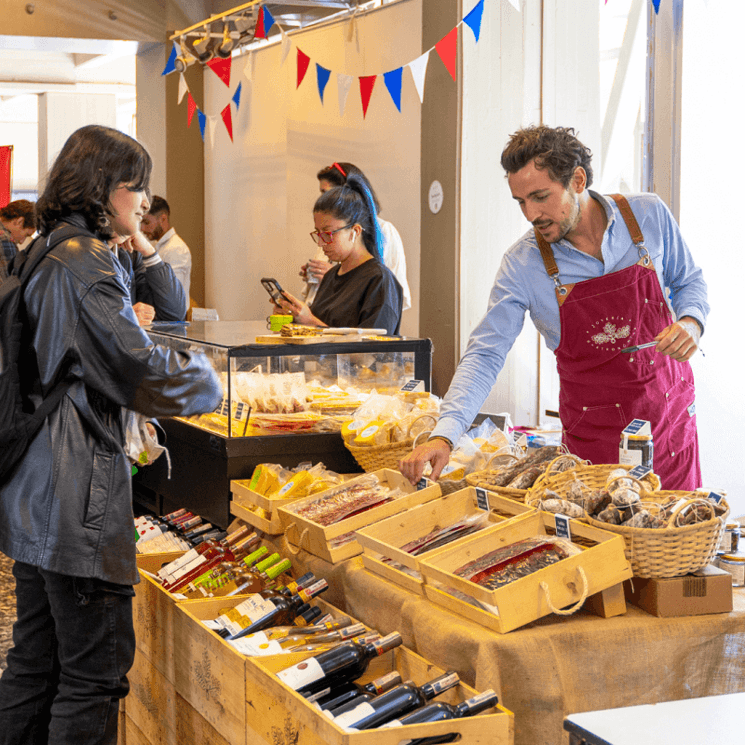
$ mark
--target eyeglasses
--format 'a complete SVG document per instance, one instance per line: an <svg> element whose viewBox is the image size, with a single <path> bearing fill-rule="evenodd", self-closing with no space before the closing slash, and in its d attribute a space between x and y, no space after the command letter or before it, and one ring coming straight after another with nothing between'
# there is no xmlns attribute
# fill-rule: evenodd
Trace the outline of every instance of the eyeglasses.
<svg viewBox="0 0 745 745"><path fill-rule="evenodd" d="M316 230L311 232L310 235L313 240L318 246L330 244L333 240L333 235L342 230L352 227L354 223L346 225L332 231L322 231Z"/></svg>

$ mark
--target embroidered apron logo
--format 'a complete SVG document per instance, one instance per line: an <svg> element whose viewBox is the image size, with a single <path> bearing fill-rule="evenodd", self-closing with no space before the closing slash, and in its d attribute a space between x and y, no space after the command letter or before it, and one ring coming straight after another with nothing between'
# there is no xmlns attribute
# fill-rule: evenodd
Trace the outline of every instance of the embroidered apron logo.
<svg viewBox="0 0 745 745"><path fill-rule="evenodd" d="M626 319L620 318L613 316L597 322L587 333L592 334L586 343L592 343L595 347L599 348L604 345L613 344L612 350L616 349L615 343L621 340L630 338L631 332L631 327L629 323L621 325ZM602 325L602 330L598 331Z"/></svg>

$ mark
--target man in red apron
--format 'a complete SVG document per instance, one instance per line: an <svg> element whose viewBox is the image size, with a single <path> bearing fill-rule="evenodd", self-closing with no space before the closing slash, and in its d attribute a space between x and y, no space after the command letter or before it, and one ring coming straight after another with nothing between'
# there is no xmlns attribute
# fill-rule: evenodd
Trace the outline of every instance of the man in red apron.
<svg viewBox="0 0 745 745"><path fill-rule="evenodd" d="M654 468L665 489L693 489L701 484L695 416L693 375L688 361L696 351L707 313L706 286L669 211L655 195L603 196L588 190L592 180L591 153L567 128L530 127L513 135L502 156L511 192L534 229L508 250L497 277L486 316L474 331L444 401L440 419L429 441L401 462L401 471L415 481L428 461L432 464L432 477L437 479L453 445L481 407L528 312L556 356L561 385L559 409L568 450L594 463L617 463L621 431L634 417L651 421L654 440ZM678 320L674 321L662 287L669 288ZM654 340L657 345L628 354L622 350Z"/></svg>

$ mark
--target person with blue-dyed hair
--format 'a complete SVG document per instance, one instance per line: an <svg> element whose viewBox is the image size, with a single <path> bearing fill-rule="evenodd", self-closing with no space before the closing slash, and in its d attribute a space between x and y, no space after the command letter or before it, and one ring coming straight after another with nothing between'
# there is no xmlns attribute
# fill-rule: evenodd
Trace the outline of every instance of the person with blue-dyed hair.
<svg viewBox="0 0 745 745"><path fill-rule="evenodd" d="M403 302L403 290L395 276L382 262L383 238L377 218L374 197L362 179L351 174L343 186L335 187L322 193L314 205L315 230L311 232L311 237L322 249L327 258L337 264L323 276L312 309L304 302L285 292L287 299L280 302L280 312L292 314L296 323L313 326L383 328L392 336L399 333Z"/></svg>

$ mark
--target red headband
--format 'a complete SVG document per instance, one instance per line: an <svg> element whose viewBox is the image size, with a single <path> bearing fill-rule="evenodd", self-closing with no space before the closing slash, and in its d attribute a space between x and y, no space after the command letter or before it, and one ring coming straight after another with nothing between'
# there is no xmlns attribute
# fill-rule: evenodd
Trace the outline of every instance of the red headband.
<svg viewBox="0 0 745 745"><path fill-rule="evenodd" d="M341 167L337 162L332 163L332 168L336 168L342 175L346 180L347 176L347 175Z"/></svg>

